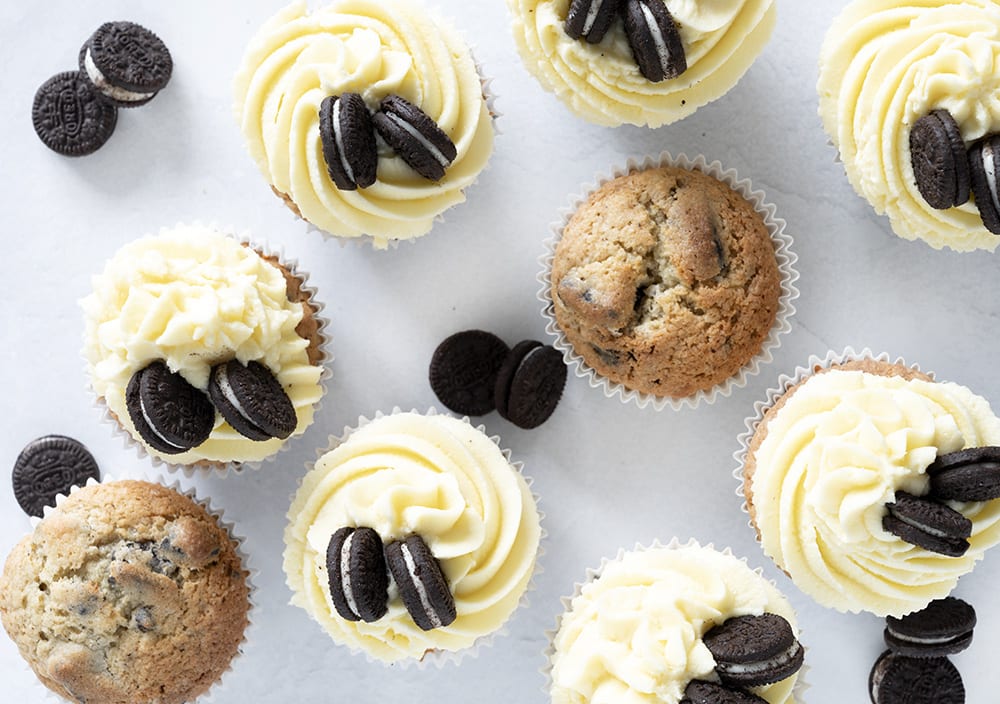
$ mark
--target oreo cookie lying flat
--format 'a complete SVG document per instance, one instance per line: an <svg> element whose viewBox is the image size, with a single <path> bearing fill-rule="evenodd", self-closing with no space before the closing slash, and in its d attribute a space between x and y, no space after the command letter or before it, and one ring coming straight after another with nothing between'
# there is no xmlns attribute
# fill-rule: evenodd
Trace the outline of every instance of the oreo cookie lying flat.
<svg viewBox="0 0 1000 704"><path fill-rule="evenodd" d="M939 456L926 470L930 480L929 496L939 500L974 501L984 501L1000 498L1000 447L991 446L966 449Z"/></svg>
<svg viewBox="0 0 1000 704"><path fill-rule="evenodd" d="M42 517L44 506L54 506L56 495L69 493L72 487L85 485L88 479L100 480L100 473L96 460L83 444L72 438L60 435L47 435L33 440L22 449L15 461L12 473L13 491L18 504L30 516Z"/></svg>
<svg viewBox="0 0 1000 704"><path fill-rule="evenodd" d="M237 432L252 440L265 441L274 438L287 438L297 427L297 418L294 406L277 379L266 366L254 360L245 365L235 359L212 367L208 389L212 402L223 417Z"/></svg>
<svg viewBox="0 0 1000 704"><path fill-rule="evenodd" d="M564 24L564 32L572 39L584 39L587 43L598 44L604 37L620 10L624 0L572 0Z"/></svg>
<svg viewBox="0 0 1000 704"><path fill-rule="evenodd" d="M992 234L1000 234L1000 197L998 197L998 173L1000 165L1000 134L986 136L972 145L967 153L971 177L972 189L977 207L984 225Z"/></svg>
<svg viewBox="0 0 1000 704"><path fill-rule="evenodd" d="M453 596L439 564L420 535L412 535L402 541L395 541L385 545L385 558L390 572L405 606L416 624L425 631L449 625L458 617Z"/></svg>
<svg viewBox="0 0 1000 704"><path fill-rule="evenodd" d="M454 412L472 416L485 415L495 408L494 398L498 372L509 351L506 344L494 334L480 330L465 330L451 335L439 344L432 356L429 369L430 386L442 404Z"/></svg>
<svg viewBox="0 0 1000 704"><path fill-rule="evenodd" d="M729 688L719 684L700 680L693 680L687 685L683 697L678 704L767 704L767 700L745 690Z"/></svg>
<svg viewBox="0 0 1000 704"><path fill-rule="evenodd" d="M969 163L959 127L950 113L943 109L938 109L918 119L910 131L909 142L911 162L917 187L921 195L928 204L937 209L946 209L964 204L969 199L971 186Z"/></svg>
<svg viewBox="0 0 1000 704"><path fill-rule="evenodd" d="M801 668L804 658L804 651L787 620L776 614L766 613L759 616L748 615L731 618L705 633L702 640L715 659L717 674L723 685L740 688L766 685L789 677Z"/></svg>
<svg viewBox="0 0 1000 704"><path fill-rule="evenodd" d="M958 557L963 555L969 547L968 538L971 534L972 522L960 513L942 503L912 495L906 492L898 491L895 495L895 502L886 504L888 511L883 518L883 529L913 545L947 556Z"/></svg>
<svg viewBox="0 0 1000 704"><path fill-rule="evenodd" d="M328 544L326 559L329 589L334 606L340 616L349 621L375 622L388 611L388 590L389 582L381 538L375 530L365 527L345 527L335 531Z"/></svg>
<svg viewBox="0 0 1000 704"><path fill-rule="evenodd" d="M884 638L887 646L896 654L917 658L940 657L955 654L965 650L971 643L976 622L975 608L963 600L953 597L948 597L933 601L924 609L899 618L887 617Z"/></svg>
<svg viewBox="0 0 1000 704"><path fill-rule="evenodd" d="M947 658L910 658L886 651L876 660L869 677L869 692L873 704L965 704L965 691L961 676L957 669Z"/></svg>
<svg viewBox="0 0 1000 704"><path fill-rule="evenodd" d="M379 110L373 117L375 128L385 141L410 167L424 178L435 181L439 180L445 175L445 169L456 159L457 151L453 142L437 123L418 107L398 95L390 95L382 99Z"/></svg>
<svg viewBox="0 0 1000 704"><path fill-rule="evenodd" d="M330 177L339 190L353 190L370 186L375 182L377 173L377 148L372 117L362 97L356 93L345 93L339 96L328 96L321 103L319 114L319 125L324 157Z"/></svg>
<svg viewBox="0 0 1000 704"><path fill-rule="evenodd" d="M552 347L533 340L525 340L514 346L499 369L495 386L495 404L500 415L521 428L530 429L537 427L550 417L561 397L566 382L567 370L560 353Z"/></svg>
<svg viewBox="0 0 1000 704"><path fill-rule="evenodd" d="M150 447L164 454L179 454L199 445L209 437L214 425L215 411L208 396L190 384L178 373L171 372L163 361L156 361L132 375L126 390L126 406L133 425L141 437Z"/></svg>
<svg viewBox="0 0 1000 704"><path fill-rule="evenodd" d="M664 2L660 0L625 0L624 15L626 35L635 60L642 74L648 81L655 82L675 78L683 73L687 68L685 51L677 27Z"/></svg>
<svg viewBox="0 0 1000 704"><path fill-rule="evenodd" d="M87 79L78 70L55 75L40 86L35 95L32 108L32 121L35 132L44 144L55 152L67 156L83 156L94 152L106 143L114 132L117 122L117 108L100 99Z"/></svg>
<svg viewBox="0 0 1000 704"><path fill-rule="evenodd" d="M79 61L80 69L105 99L121 107L137 107L150 101L168 82L172 73L173 63L169 50L158 36L141 25L125 21L104 23L93 33L80 50Z"/></svg>

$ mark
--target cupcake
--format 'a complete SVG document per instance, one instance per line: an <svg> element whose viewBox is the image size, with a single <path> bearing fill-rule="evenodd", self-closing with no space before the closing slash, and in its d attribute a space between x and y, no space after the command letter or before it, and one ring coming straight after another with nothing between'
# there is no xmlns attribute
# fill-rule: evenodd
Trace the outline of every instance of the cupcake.
<svg viewBox="0 0 1000 704"><path fill-rule="evenodd" d="M370 236L375 246L383 249L391 241L412 239L426 234L442 213L465 198L463 191L477 179L493 149L493 127L482 81L467 45L452 26L428 14L416 0L336 0L309 13L304 2L294 2L266 22L251 40L235 80L236 114L251 156L276 194L299 216L324 233L344 237Z"/></svg>
<svg viewBox="0 0 1000 704"><path fill-rule="evenodd" d="M1000 105L994 97L1000 86L994 58L1000 51L1000 6L991 0L929 0L917 3L906 0L854 0L841 13L827 33L820 55L818 88L823 125L839 152L851 185L878 213L887 215L893 232L908 240L920 239L937 249L948 247L957 251L994 250L999 242L1000 215L994 212L993 231L988 230L979 211L983 206L995 212L996 188L978 191L970 201L970 171L965 152L978 139L1000 130Z"/></svg>
<svg viewBox="0 0 1000 704"><path fill-rule="evenodd" d="M976 500L937 488L942 470L959 459L964 448L987 448L1000 444L1000 421L983 398L959 384L941 382L903 363L851 352L814 361L791 378L785 377L749 423L742 480L749 515L765 553L819 604L844 611L903 616L949 594L962 574L968 573L987 548L1000 541L1000 500Z"/></svg>
<svg viewBox="0 0 1000 704"><path fill-rule="evenodd" d="M62 499L9 554L0 581L0 615L6 630L39 680L53 692L71 701L111 704L178 704L191 701L208 690L229 667L243 640L250 606L248 578L232 535L203 506L173 489L141 481L118 481L89 485Z"/></svg>
<svg viewBox="0 0 1000 704"><path fill-rule="evenodd" d="M174 465L220 468L263 460L277 452L289 438L303 433L313 420L314 410L323 393L324 334L319 308L301 273L275 255L202 225L183 225L134 241L120 249L93 280L93 292L81 301L85 319L84 352L92 388L115 422L152 457Z"/></svg>
<svg viewBox="0 0 1000 704"><path fill-rule="evenodd" d="M553 704L585 704L591 702L646 701L670 704L692 701L750 701L736 693L707 695L715 688L748 692L771 704L792 703L804 656L792 607L774 585L729 552L691 542L682 546L676 542L622 552L595 572L567 599L549 648L549 691ZM737 650L743 666L731 667Z"/></svg>
<svg viewBox="0 0 1000 704"><path fill-rule="evenodd" d="M549 271L542 275L547 314L555 323L549 329L561 337L558 343L595 386L603 381L610 396L615 385L646 403L650 399L679 406L742 383L777 342L777 334L787 330L792 298L796 295L787 238L780 233L784 223L773 218L773 207L761 205L762 193L750 191L748 182L737 182L733 171L723 173L719 164L706 165L702 158L690 163L684 156L673 162L664 154L658 163L629 164L627 171L598 185L578 204L558 232Z"/></svg>
<svg viewBox="0 0 1000 704"><path fill-rule="evenodd" d="M776 13L773 0L738 0L709 3L674 0L508 0L515 43L526 66L545 88L552 91L577 115L598 125L617 126L624 123L657 127L677 121L726 93L736 84L762 50L774 28Z"/></svg>
<svg viewBox="0 0 1000 704"><path fill-rule="evenodd" d="M306 610L336 642L385 663L448 658L478 646L503 626L522 600L533 574L541 534L539 513L527 482L493 440L464 420L441 415L399 412L364 423L322 455L304 478L290 508L285 536L284 569L293 594L292 603Z"/></svg>

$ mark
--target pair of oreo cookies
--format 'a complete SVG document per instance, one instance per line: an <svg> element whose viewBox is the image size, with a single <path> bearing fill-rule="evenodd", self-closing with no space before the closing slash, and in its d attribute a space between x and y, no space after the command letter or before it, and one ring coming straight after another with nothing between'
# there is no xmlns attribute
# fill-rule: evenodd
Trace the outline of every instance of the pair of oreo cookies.
<svg viewBox="0 0 1000 704"><path fill-rule="evenodd" d="M567 373L561 354L552 347L533 340L525 340L510 348L497 335L481 330L467 330L450 335L436 349L432 357L429 370L430 385L442 404L454 412L477 417L497 409L501 416L521 428L530 429L537 427L550 417L561 397Z"/></svg>
<svg viewBox="0 0 1000 704"><path fill-rule="evenodd" d="M15 497L19 505L29 516L42 517L44 508L55 505L56 496L68 494L73 487L85 485L88 479L100 480L100 472L96 460L85 446L73 438L61 435L49 435L37 438L26 445L15 460L12 473L12 484Z"/></svg>
<svg viewBox="0 0 1000 704"><path fill-rule="evenodd" d="M422 109L397 95L389 95L382 100L378 111L372 115L361 95L354 93L345 93L339 96L329 96L322 101L319 112L320 134L324 156L331 179L339 190L354 190L371 186L376 180L378 154L376 139L376 132L416 172L424 178L434 181L440 180L457 155L457 149L447 134Z"/></svg>
<svg viewBox="0 0 1000 704"><path fill-rule="evenodd" d="M105 23L92 34L80 49L78 70L60 73L47 80L35 93L32 110L33 127L42 142L51 149L66 156L81 156L95 152L109 140L117 125L117 107L136 107L148 103L169 81L172 71L172 58L165 44L151 31L135 23L122 21Z"/></svg>

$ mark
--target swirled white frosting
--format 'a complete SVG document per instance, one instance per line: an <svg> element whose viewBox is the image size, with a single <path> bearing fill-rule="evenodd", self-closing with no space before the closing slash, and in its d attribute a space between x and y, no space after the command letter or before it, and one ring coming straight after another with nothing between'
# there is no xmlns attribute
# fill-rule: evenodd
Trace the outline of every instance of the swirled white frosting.
<svg viewBox="0 0 1000 704"><path fill-rule="evenodd" d="M326 232L347 237L370 235L381 248L391 239L409 239L425 234L442 211L464 200L463 190L474 182L492 153L493 129L480 78L468 48L454 28L431 18L415 0L335 0L326 6L308 13L305 1L293 2L265 23L250 42L235 80L236 112L249 152L271 186L291 199L304 219ZM433 183L417 174L381 142L376 181L371 187L350 191L339 191L328 174L319 131L319 106L325 97L346 92L360 93L370 109L377 110L381 98L396 93L423 109L454 142L458 155L441 180Z"/></svg>
<svg viewBox="0 0 1000 704"><path fill-rule="evenodd" d="M736 84L762 50L774 27L776 15L773 0L662 0L677 24L689 68L676 78L652 83L639 73L621 21L615 21L600 43L594 44L569 38L563 27L571 0L506 0L513 18L512 29L516 45L527 67L546 88L553 91L577 115L596 124L614 126L626 123L656 127L676 121L692 113L699 107L722 96Z"/></svg>
<svg viewBox="0 0 1000 704"><path fill-rule="evenodd" d="M827 33L820 55L819 110L826 130L838 148L852 187L881 214L886 214L895 233L905 239L921 239L935 248L949 247L955 250L995 249L1000 239L985 229L974 202L940 211L925 203L916 186L910 157L909 136L913 123L936 108L946 108L956 120L967 145L986 134L1000 130L1000 81L995 67L1000 63L1000 5L990 0L855 0L842 11Z"/></svg>
<svg viewBox="0 0 1000 704"><path fill-rule="evenodd" d="M351 433L344 443L322 456L304 479L290 509L285 538L284 570L293 593L292 603L304 608L336 641L388 662L420 657L432 650L454 651L469 647L480 637L496 631L515 610L533 572L540 539L540 518L526 480L513 468L493 441L468 423L448 416L399 413L377 419ZM393 587L387 615L372 623L346 621L337 614L329 592L326 553L331 534L343 526L373 527L386 543L419 533L439 562L454 596L458 618L448 626L424 632L416 625Z"/></svg>
<svg viewBox="0 0 1000 704"><path fill-rule="evenodd" d="M751 481L753 510L763 549L803 590L824 605L847 611L867 611L880 615L902 615L921 608L933 599L947 596L961 575L971 570L986 549L1000 541L1000 501L950 504L973 522L969 551L962 557L948 557L912 545L881 528L886 505L899 489L922 496L927 490L926 468L938 455L970 447L1000 444L1000 422L985 400L961 385L835 369L810 377L796 389L767 421L765 437L754 454L755 466Z"/></svg>

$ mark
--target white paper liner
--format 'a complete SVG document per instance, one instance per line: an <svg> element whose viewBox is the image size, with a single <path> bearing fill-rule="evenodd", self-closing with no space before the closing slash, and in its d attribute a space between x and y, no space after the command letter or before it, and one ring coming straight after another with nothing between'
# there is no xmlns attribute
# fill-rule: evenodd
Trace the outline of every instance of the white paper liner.
<svg viewBox="0 0 1000 704"><path fill-rule="evenodd" d="M407 658L391 662L380 660L361 648L348 644L332 641L340 648L349 650L352 655L364 655L368 662L384 666L405 669L412 667L422 670L431 664L440 669L449 664L457 664L466 657L478 657L481 648L491 646L496 638L509 634L508 625L517 613L529 605L529 593L535 589L537 577L544 571L540 561L545 553L548 535L544 523L545 514L540 507L540 496L532 490L531 495L538 513L540 530L538 550L532 574L517 605L501 626L494 631L481 635L468 647L455 651L438 650L426 652L421 659ZM371 419L360 415L355 426L345 426L340 436L330 435L327 446L317 450L317 460L347 441L352 433L385 416L407 412L396 406L388 413L377 411ZM511 460L511 450L502 447L500 436L487 434L484 424L472 426L469 416L462 416L460 420L482 432L498 447L513 470L522 476L531 491L534 480L523 472L523 462ZM423 412L413 408L409 412L428 416L443 415L455 418L459 417L449 413L439 413L434 406ZM303 474L289 500L289 506L293 505L305 478ZM306 464L306 476L315 468L315 462ZM286 574L286 585L294 593L294 589L288 582Z"/></svg>
<svg viewBox="0 0 1000 704"><path fill-rule="evenodd" d="M546 322L546 331L556 339L553 345L563 353L564 360L577 376L586 380L592 387L601 389L608 398L616 396L624 403L634 402L641 408L651 405L657 411L670 407L675 410L713 403L720 397L728 397L734 389L745 386L750 377L759 373L761 365L772 361L774 352L781 344L781 336L791 330L790 318L795 314L794 300L800 295L794 282L800 277L794 266L798 258L791 249L793 238L785 232L785 221L777 217L775 206L766 202L764 191L754 190L749 179L740 179L734 169L724 169L719 160L708 163L703 155L690 158L683 153L675 157L665 151L657 157L647 156L640 161L630 157L624 166L617 167L609 174L597 174L591 184L582 186L582 191L571 198L569 206L560 210L560 220L551 224L552 235L545 243L545 252L539 259L541 270L537 277L540 287L537 297L542 304L542 315ZM663 166L671 166L700 171L726 184L746 199L761 216L772 240L779 272L781 291L775 320L759 351L734 375L712 388L681 398L642 393L601 375L576 352L556 322L551 291L550 276L556 248L564 228L572 215L592 192L610 180L632 172Z"/></svg>
<svg viewBox="0 0 1000 704"><path fill-rule="evenodd" d="M596 568L587 568L583 582L575 582L572 595L560 597L562 612L556 617L555 626L545 631L547 645L543 652L544 664L539 670L544 678L543 691L547 699L551 696L553 663L552 659L555 653L555 638L560 628L563 617L570 609L572 601L581 595L583 587L598 579L609 564L622 560L626 553L660 549L702 548L715 550L723 555L737 557L729 547L717 551L713 543L702 544L693 538L682 544L677 537L673 537L666 545L656 539L648 546L638 543L630 550L621 547L614 558L602 558L600 565ZM792 691L794 702L804 702L804 694L809 687L806 678L808 668L808 649L803 643L803 649L806 655ZM754 573L777 589L777 583L764 577L761 568L752 568ZM746 558L736 558L746 564ZM801 641L801 627L798 634Z"/></svg>
<svg viewBox="0 0 1000 704"><path fill-rule="evenodd" d="M200 704L214 704L219 696L225 694L225 686L231 678L230 673L251 642L259 626L253 621L260 608L256 600L257 588L254 581L258 571L252 567L250 558L243 548L245 538L234 522L226 522L223 510L212 506L210 497L200 499L193 488L183 488L179 480L175 478L171 483L163 485L187 497L204 508L229 535L246 575L248 594L247 626L244 630L242 639L228 665L206 692L190 701ZM42 683L26 661L21 658L22 666L45 696L45 701L57 704L64 704L68 701ZM150 483L161 483L148 478L118 477L106 474L100 481L89 479L84 486L113 483L117 481L127 480L144 481ZM67 494L58 494L54 505L59 506L67 499ZM37 517L30 517L31 526L33 531L42 518ZM55 509L51 506L45 506L43 513L44 519ZM74 493L83 487L73 486L69 493Z"/></svg>

